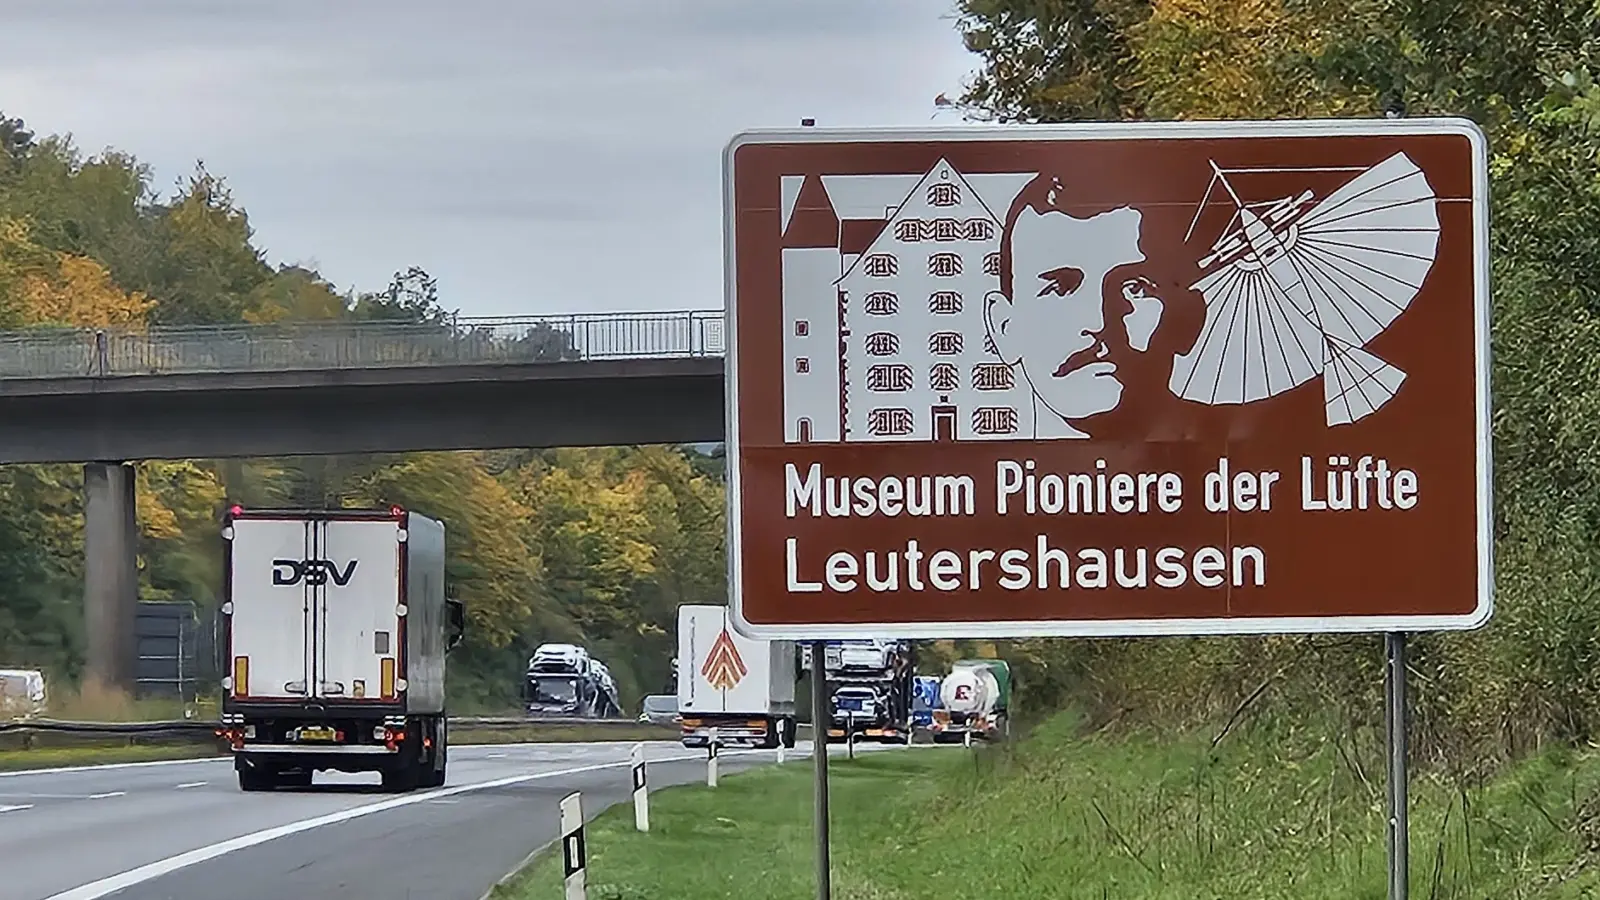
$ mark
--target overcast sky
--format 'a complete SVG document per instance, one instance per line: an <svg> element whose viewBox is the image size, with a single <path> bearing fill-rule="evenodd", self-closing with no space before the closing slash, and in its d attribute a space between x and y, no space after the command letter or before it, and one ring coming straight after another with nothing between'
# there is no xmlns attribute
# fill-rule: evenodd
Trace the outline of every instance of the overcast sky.
<svg viewBox="0 0 1600 900"><path fill-rule="evenodd" d="M228 179L272 261L311 263L341 288L379 289L398 268L419 264L438 277L445 306L480 315L722 307L720 150L744 127L793 125L807 115L826 125L930 125L936 94L956 91L977 60L962 49L948 0L434 0L4 0L0 21L0 108L42 133L70 132L85 151L113 145L151 164L163 189L201 160Z"/></svg>

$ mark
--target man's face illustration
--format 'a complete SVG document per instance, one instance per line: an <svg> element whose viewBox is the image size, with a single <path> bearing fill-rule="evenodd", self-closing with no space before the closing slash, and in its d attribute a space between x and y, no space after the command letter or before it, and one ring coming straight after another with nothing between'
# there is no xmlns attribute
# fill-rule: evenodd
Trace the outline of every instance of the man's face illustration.
<svg viewBox="0 0 1600 900"><path fill-rule="evenodd" d="M995 293L986 308L989 329L999 355L1009 364L1018 364L1037 396L1054 412L1066 420L1084 419L1117 408L1125 385L1118 368L1131 362L1132 351L1145 352L1164 310L1154 283L1139 272L1146 259L1140 247L1141 212L1125 207L1079 219L1064 212L1022 209L1009 233L1012 283L1010 299Z"/></svg>

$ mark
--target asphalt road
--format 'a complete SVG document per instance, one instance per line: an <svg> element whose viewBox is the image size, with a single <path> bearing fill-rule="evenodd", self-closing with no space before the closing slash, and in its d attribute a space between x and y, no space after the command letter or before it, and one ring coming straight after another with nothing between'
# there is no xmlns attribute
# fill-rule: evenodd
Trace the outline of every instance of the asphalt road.
<svg viewBox="0 0 1600 900"><path fill-rule="evenodd" d="M333 896L348 889L356 897L477 900L532 850L557 838L559 800L575 789L583 792L586 817L629 798L628 743L452 747L448 784L444 788L389 795L377 789L376 778L322 772L311 790L241 794L229 760L206 760L0 775L0 900L87 900L114 895L119 900L277 900ZM704 756L672 742L647 743L651 788L705 779ZM774 761L774 751L725 751L719 767L726 773ZM803 743L790 754L791 765L808 765L809 747Z"/></svg>

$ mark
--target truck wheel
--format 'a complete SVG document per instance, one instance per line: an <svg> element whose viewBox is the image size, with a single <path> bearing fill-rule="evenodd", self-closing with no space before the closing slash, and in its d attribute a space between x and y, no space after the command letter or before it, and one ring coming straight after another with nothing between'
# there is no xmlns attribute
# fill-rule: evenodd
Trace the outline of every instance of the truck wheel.
<svg viewBox="0 0 1600 900"><path fill-rule="evenodd" d="M381 774L383 791L402 793L412 791L418 787L421 773L421 767L416 759L398 764L392 768L384 770Z"/></svg>
<svg viewBox="0 0 1600 900"><path fill-rule="evenodd" d="M407 737L389 766L381 771L382 789L391 792L409 792L428 779L431 768L431 760L423 751L422 742L423 720L410 720L407 725Z"/></svg>

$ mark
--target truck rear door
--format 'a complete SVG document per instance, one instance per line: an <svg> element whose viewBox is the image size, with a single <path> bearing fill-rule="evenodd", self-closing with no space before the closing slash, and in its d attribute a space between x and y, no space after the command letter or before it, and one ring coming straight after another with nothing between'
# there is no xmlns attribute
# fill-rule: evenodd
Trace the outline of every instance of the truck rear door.
<svg viewBox="0 0 1600 900"><path fill-rule="evenodd" d="M334 520L317 523L317 557L322 574L315 578L315 644L316 696L332 700L393 700L398 697L402 646L400 524L397 520Z"/></svg>
<svg viewBox="0 0 1600 900"><path fill-rule="evenodd" d="M310 697L312 602L310 590L299 575L301 561L313 557L312 532L304 519L234 519L229 562L230 644L232 688L235 698L267 701L300 700Z"/></svg>

